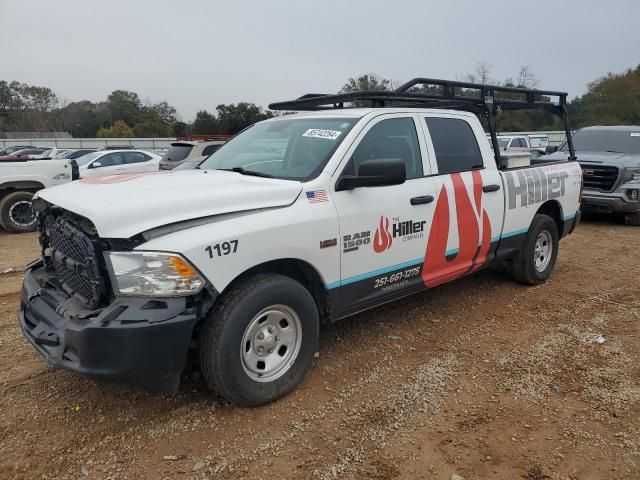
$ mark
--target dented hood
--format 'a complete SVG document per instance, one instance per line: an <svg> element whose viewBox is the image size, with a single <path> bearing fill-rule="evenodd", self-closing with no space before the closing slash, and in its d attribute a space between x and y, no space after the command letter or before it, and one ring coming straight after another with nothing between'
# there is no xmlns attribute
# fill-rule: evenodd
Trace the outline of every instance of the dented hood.
<svg viewBox="0 0 640 480"><path fill-rule="evenodd" d="M128 174L89 178L42 190L37 194L41 199L92 220L101 238L128 238L148 230L177 222L216 215L265 208L286 206L294 202L302 190L301 182L248 176L237 173L215 170L186 170L169 173L157 172L149 174Z"/></svg>

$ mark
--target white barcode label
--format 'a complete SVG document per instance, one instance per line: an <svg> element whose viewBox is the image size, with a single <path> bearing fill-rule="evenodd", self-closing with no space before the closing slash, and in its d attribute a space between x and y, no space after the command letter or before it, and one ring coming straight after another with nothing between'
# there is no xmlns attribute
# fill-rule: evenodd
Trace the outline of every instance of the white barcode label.
<svg viewBox="0 0 640 480"><path fill-rule="evenodd" d="M340 136L342 132L334 130L320 129L308 129L303 135L303 137L321 138L325 139L334 140Z"/></svg>

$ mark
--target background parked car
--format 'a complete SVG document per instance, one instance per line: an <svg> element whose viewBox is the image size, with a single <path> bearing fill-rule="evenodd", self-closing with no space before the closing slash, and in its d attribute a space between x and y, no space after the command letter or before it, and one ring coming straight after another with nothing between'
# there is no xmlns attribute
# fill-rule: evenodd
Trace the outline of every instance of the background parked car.
<svg viewBox="0 0 640 480"><path fill-rule="evenodd" d="M112 150L133 150L136 148L132 145L108 145L98 149L99 151Z"/></svg>
<svg viewBox="0 0 640 480"><path fill-rule="evenodd" d="M8 160L17 161L27 159L34 159L39 157L45 152L46 152L52 149L49 147L36 148L29 148L16 151L11 154L0 157L0 160Z"/></svg>
<svg viewBox="0 0 640 480"><path fill-rule="evenodd" d="M158 171L159 165L160 157L149 152L140 150L120 150L114 151L109 150L92 152L80 157L75 160L78 164L81 178L129 173L142 173Z"/></svg>
<svg viewBox="0 0 640 480"><path fill-rule="evenodd" d="M69 148L61 148L55 147L45 151L37 157L42 159L51 158L60 158L59 155L65 154L70 152L73 150Z"/></svg>
<svg viewBox="0 0 640 480"><path fill-rule="evenodd" d="M3 156L10 155L17 151L29 148L35 148L34 146L26 145L16 145L12 146L8 146L1 149L0 150L0 156Z"/></svg>
<svg viewBox="0 0 640 480"><path fill-rule="evenodd" d="M622 214L629 225L640 226L640 126L594 126L581 129L572 136L578 160L583 171L584 193L582 203L582 212L589 213ZM549 157L565 157L568 147L566 143L560 147L559 152Z"/></svg>
<svg viewBox="0 0 640 480"><path fill-rule="evenodd" d="M61 152L54 157L57 158L62 158L75 159L85 155L89 153L97 151L97 149L91 149L85 148L83 149L71 149L65 152Z"/></svg>
<svg viewBox="0 0 640 480"><path fill-rule="evenodd" d="M204 156L208 156L216 151L230 138L225 136L207 137L201 137L207 140L192 136L190 137L183 137L177 141L172 143L167 151L162 157L160 164L160 169L169 170L174 168L181 163L192 158Z"/></svg>

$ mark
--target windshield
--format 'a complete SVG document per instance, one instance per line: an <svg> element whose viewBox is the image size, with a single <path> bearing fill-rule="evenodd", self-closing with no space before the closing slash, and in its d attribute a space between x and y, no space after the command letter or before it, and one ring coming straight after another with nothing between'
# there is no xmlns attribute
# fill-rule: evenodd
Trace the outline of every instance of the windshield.
<svg viewBox="0 0 640 480"><path fill-rule="evenodd" d="M102 152L92 152L80 157L76 158L75 160L78 166L84 166L88 164L95 159L102 155Z"/></svg>
<svg viewBox="0 0 640 480"><path fill-rule="evenodd" d="M498 138L498 144L500 149L503 149L507 147L510 139L508 138Z"/></svg>
<svg viewBox="0 0 640 480"><path fill-rule="evenodd" d="M612 152L627 154L640 154L640 128L638 131L606 130L580 130L572 136L573 140L575 151ZM568 151L568 147L566 143L559 149L562 151Z"/></svg>
<svg viewBox="0 0 640 480"><path fill-rule="evenodd" d="M282 179L307 180L318 175L332 154L358 119L354 118L285 118L256 124L235 137L205 160L198 168L203 169L241 169L242 173L251 172Z"/></svg>

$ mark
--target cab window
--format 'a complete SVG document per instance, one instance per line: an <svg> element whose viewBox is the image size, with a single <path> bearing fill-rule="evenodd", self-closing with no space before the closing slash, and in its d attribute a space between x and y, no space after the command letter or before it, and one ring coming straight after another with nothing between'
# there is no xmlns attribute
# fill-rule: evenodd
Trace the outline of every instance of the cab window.
<svg viewBox="0 0 640 480"><path fill-rule="evenodd" d="M407 179L423 177L422 159L415 124L412 118L394 118L380 121L370 129L362 139L353 154L346 173L351 174L357 174L359 167L364 161L374 159L402 159L405 164Z"/></svg>

